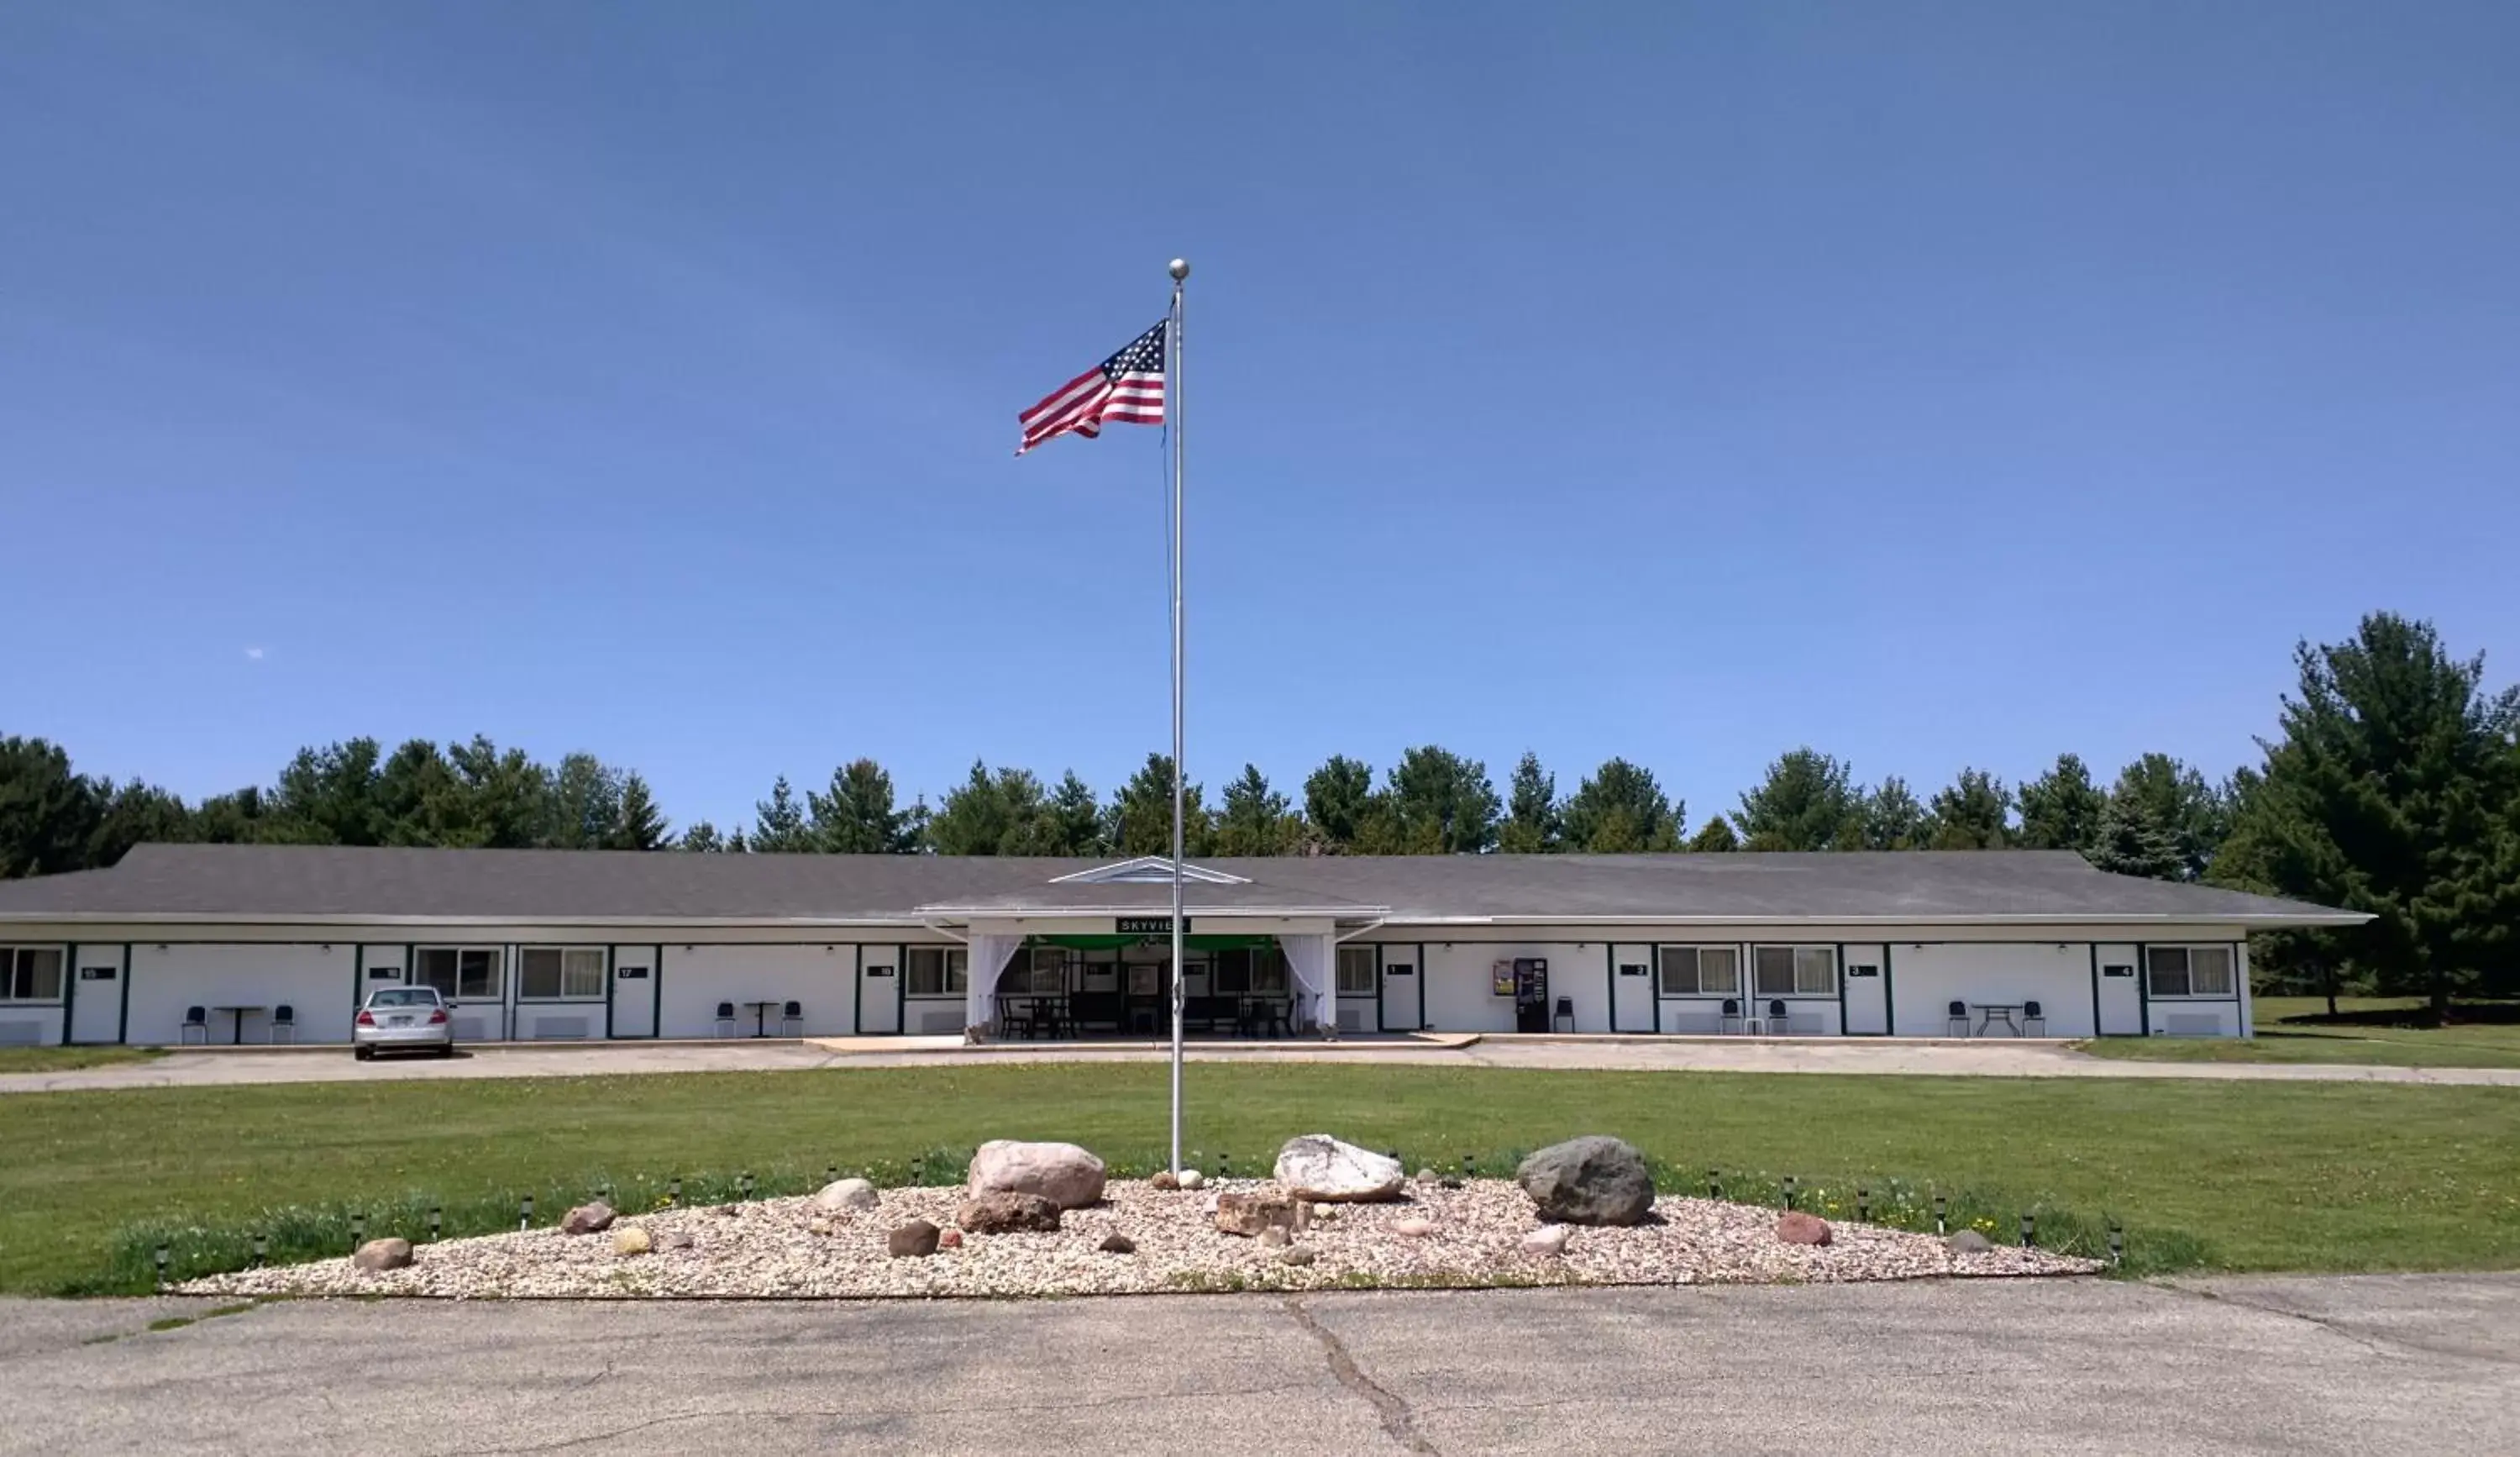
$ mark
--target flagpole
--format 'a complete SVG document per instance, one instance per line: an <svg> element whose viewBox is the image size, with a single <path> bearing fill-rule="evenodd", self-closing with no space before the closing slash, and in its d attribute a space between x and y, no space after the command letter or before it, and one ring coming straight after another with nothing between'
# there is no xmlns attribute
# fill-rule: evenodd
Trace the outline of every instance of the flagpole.
<svg viewBox="0 0 2520 1457"><path fill-rule="evenodd" d="M1166 364L1165 406L1172 440L1171 555L1171 725L1172 729L1171 941L1170 1169L1177 1174L1182 1170L1182 1080L1185 1005L1184 810L1185 757L1184 682L1185 678L1183 480L1183 354L1184 284L1190 270L1186 259L1175 258L1167 269L1174 282Z"/></svg>

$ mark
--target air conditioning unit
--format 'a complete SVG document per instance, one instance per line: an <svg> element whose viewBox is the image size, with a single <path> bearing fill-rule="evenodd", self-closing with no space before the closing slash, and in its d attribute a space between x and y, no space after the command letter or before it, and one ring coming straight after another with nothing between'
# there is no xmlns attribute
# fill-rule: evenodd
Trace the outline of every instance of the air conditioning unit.
<svg viewBox="0 0 2520 1457"><path fill-rule="evenodd" d="M2220 1016L2212 1014L2168 1014L2161 1018L2161 1027L2164 1034L2172 1036L2216 1037L2224 1034L2224 1024Z"/></svg>
<svg viewBox="0 0 2520 1457"><path fill-rule="evenodd" d="M584 1039L591 1036L591 1019L585 1015L573 1016L541 1016L534 1019L531 1035L534 1039Z"/></svg>
<svg viewBox="0 0 2520 1457"><path fill-rule="evenodd" d="M1364 1008L1341 1007L1337 1010L1335 1019L1337 1029L1342 1032L1362 1033L1368 1029L1366 1024L1367 1014Z"/></svg>
<svg viewBox="0 0 2520 1457"><path fill-rule="evenodd" d="M452 1018L450 1025L452 1036L458 1041L486 1041L486 1019L476 1016Z"/></svg>
<svg viewBox="0 0 2520 1457"><path fill-rule="evenodd" d="M37 1022L22 1021L0 1023L0 1046L38 1046L43 1038L44 1024Z"/></svg>
<svg viewBox="0 0 2520 1457"><path fill-rule="evenodd" d="M922 1013L919 1025L922 1034L960 1033L965 1030L965 1011L961 1008L939 1010L925 1010Z"/></svg>

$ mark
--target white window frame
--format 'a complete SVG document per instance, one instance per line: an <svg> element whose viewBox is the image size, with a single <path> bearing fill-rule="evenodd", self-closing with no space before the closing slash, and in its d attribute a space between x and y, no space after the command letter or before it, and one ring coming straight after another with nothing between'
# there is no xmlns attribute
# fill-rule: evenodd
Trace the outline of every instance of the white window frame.
<svg viewBox="0 0 2520 1457"><path fill-rule="evenodd" d="M1027 980L1023 989L1036 995L1058 995L1066 992L1068 969L1072 959L1069 948L1054 946L1035 946L1028 954L1026 962Z"/></svg>
<svg viewBox="0 0 2520 1457"><path fill-rule="evenodd" d="M2238 999L2237 982L2238 958L2230 944L2219 942L2152 943L2144 947L2143 983L2147 999L2163 1001L2233 1001ZM2156 983L2155 956L2161 953L2178 953L2185 963L2179 974L2185 979L2186 990L2165 991ZM2222 989L2209 991L2198 988L2197 964L2199 952L2218 957L2222 960Z"/></svg>
<svg viewBox="0 0 2520 1457"><path fill-rule="evenodd" d="M607 964L605 947L581 945L530 945L518 948L518 1002L552 1003L601 1001L606 995ZM546 995L528 990L528 963L542 954L559 956L557 993ZM572 989L573 976L580 979L584 989ZM581 979L591 970L591 982Z"/></svg>
<svg viewBox="0 0 2520 1457"><path fill-rule="evenodd" d="M914 945L904 948L902 972L905 997L961 997L968 991L968 948L954 946Z"/></svg>
<svg viewBox="0 0 2520 1457"><path fill-rule="evenodd" d="M1721 997L1737 999L1742 995L1739 947L1733 943L1663 944L1656 948L1656 992L1662 998ZM1725 974L1732 983L1729 989L1720 986L1710 987L1707 979L1707 959L1710 953L1724 958L1727 963ZM1687 987L1676 987L1672 973L1678 971L1685 960L1690 975Z"/></svg>
<svg viewBox="0 0 2520 1457"><path fill-rule="evenodd" d="M1375 995L1378 990L1378 949L1372 944L1338 946L1335 973L1335 994L1352 997L1366 997ZM1351 972L1360 972L1362 976L1351 978Z"/></svg>
<svg viewBox="0 0 2520 1457"><path fill-rule="evenodd" d="M42 1006L63 1004L67 996L66 986L69 959L67 946L58 944L0 944L0 1005ZM52 958L52 995L36 995L32 969L36 958L48 952ZM27 978L28 995L19 995L19 981L22 974Z"/></svg>
<svg viewBox="0 0 2520 1457"><path fill-rule="evenodd" d="M1756 999L1834 1000L1838 994L1840 969L1835 945L1823 943L1757 943L1751 949L1751 981ZM1790 989L1771 990L1762 983L1761 954L1771 952L1790 953Z"/></svg>
<svg viewBox="0 0 2520 1457"><path fill-rule="evenodd" d="M414 946L408 974L410 984L436 985L425 978L423 968L428 954L443 952L455 957L455 986L438 988L442 1001L458 1005L484 1002L498 1005L503 1002L506 970L504 948L497 945L445 943ZM487 989L478 993L468 993L463 988L463 958L470 953L478 953L488 958L489 978Z"/></svg>

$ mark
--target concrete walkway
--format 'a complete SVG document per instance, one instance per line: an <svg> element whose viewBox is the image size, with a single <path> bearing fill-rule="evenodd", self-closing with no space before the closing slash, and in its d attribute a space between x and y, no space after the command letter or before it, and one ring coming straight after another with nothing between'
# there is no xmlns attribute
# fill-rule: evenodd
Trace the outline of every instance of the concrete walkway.
<svg viewBox="0 0 2520 1457"><path fill-rule="evenodd" d="M2520 1087L2520 1069L2408 1068L2354 1065L2159 1063L2094 1058L2061 1042L1849 1039L1678 1038L1424 1034L1318 1042L1192 1044L1187 1057L1195 1062L1334 1063L1603 1070L2415 1083ZM412 1079L606 1075L706 1071L1057 1063L1160 1062L1167 1050L1159 1043L1009 1044L970 1048L952 1037L897 1037L593 1044L513 1044L466 1048L454 1059L389 1059L358 1064L342 1048L190 1049L148 1062L62 1071L0 1074L0 1094L94 1089Z"/></svg>
<svg viewBox="0 0 2520 1457"><path fill-rule="evenodd" d="M1851 1286L1382 1293L842 1303L287 1301L213 1317L211 1301L0 1302L0 1389L10 1396L0 1454L120 1451L462 1453L1196 1450L1271 1454L1580 1451L2218 1457L2506 1454L2520 1444L2520 1278L2480 1275L2206 1281L2168 1286L2092 1280L1923 1282ZM152 1333L151 1320L190 1314L196 1323Z"/></svg>

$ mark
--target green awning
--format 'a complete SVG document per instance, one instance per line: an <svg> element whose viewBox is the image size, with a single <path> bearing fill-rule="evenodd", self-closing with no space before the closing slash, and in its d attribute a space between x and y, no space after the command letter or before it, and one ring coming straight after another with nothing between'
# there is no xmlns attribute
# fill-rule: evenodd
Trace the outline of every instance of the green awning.
<svg viewBox="0 0 2520 1457"><path fill-rule="evenodd" d="M1029 937L1030 944L1075 949L1116 949L1142 945L1169 946L1169 935L1114 934L1044 934ZM1202 934L1193 933L1184 936L1186 949L1209 951L1231 949L1265 949L1276 945L1276 937L1265 934Z"/></svg>

